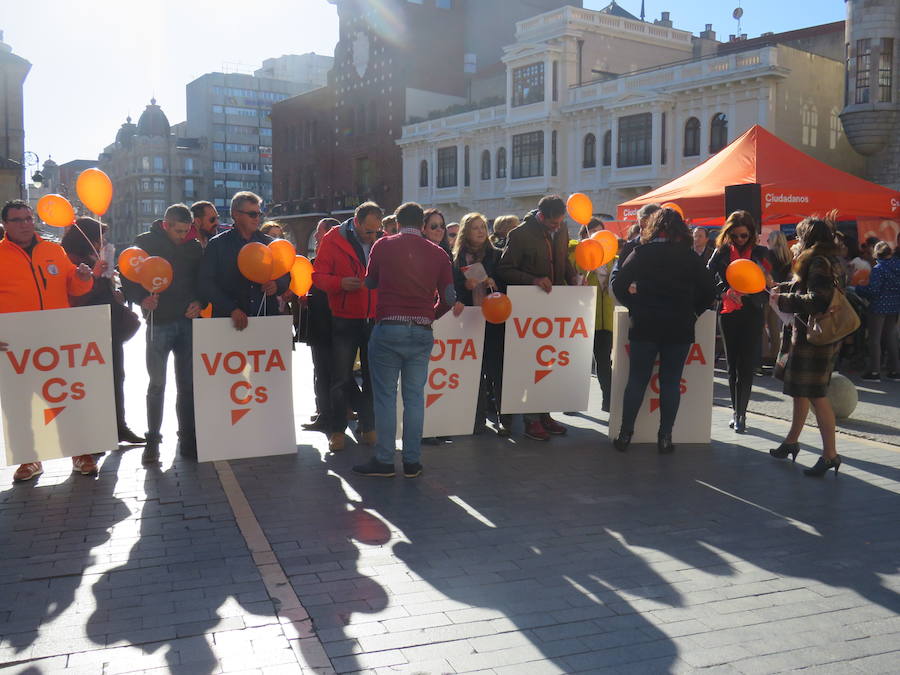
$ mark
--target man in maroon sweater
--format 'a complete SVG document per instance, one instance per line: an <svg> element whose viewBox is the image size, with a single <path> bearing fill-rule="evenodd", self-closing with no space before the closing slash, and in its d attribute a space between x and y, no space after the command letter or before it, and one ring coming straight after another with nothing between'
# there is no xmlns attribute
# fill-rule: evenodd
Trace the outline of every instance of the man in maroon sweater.
<svg viewBox="0 0 900 675"><path fill-rule="evenodd" d="M377 289L376 324L373 328L368 348L377 438L374 456L368 463L352 467L356 474L393 478L396 443L396 405L398 378L402 377L403 417L403 473L406 478L415 478L421 474L421 440L424 417L424 390L433 343L431 324L455 303L451 262L443 250L423 237L421 233L424 217L423 209L418 203L410 202L402 205L396 211L400 234L383 237L374 244L371 251L365 281L366 288Z"/></svg>

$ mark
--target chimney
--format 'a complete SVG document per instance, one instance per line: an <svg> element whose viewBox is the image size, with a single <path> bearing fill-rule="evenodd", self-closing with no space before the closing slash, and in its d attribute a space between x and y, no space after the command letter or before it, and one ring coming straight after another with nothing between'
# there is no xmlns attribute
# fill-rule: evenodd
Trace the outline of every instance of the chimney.
<svg viewBox="0 0 900 675"><path fill-rule="evenodd" d="M712 29L712 24L705 24L705 31L701 32L699 37L702 39L711 40L716 40L716 33Z"/></svg>
<svg viewBox="0 0 900 675"><path fill-rule="evenodd" d="M654 24L662 27L671 28L674 26L670 18L670 12L666 11L661 13L661 19L654 21Z"/></svg>

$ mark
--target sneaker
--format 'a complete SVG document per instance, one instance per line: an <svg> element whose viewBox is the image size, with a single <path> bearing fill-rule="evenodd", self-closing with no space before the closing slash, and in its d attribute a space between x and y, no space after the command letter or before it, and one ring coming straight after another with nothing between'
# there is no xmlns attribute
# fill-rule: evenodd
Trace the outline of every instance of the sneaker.
<svg viewBox="0 0 900 675"><path fill-rule="evenodd" d="M864 381L880 381L880 374L873 372L867 372L862 374L860 379Z"/></svg>
<svg viewBox="0 0 900 675"><path fill-rule="evenodd" d="M154 441L148 441L143 451L141 460L143 465L155 464L159 462L159 441Z"/></svg>
<svg viewBox="0 0 900 675"><path fill-rule="evenodd" d="M92 475L98 472L97 464L92 455L87 454L85 455L77 456L72 458L73 466L73 472L77 472L83 475Z"/></svg>
<svg viewBox="0 0 900 675"><path fill-rule="evenodd" d="M546 432L553 435L565 435L567 431L566 427L553 420L551 416L548 414L542 416L540 423Z"/></svg>
<svg viewBox="0 0 900 675"><path fill-rule="evenodd" d="M395 469L393 464L382 463L373 457L366 464L356 465L352 467L352 471L359 475L374 477L395 477Z"/></svg>
<svg viewBox="0 0 900 675"><path fill-rule="evenodd" d="M137 434L127 426L122 426L118 431L118 440L120 443L137 444L145 443L145 438Z"/></svg>
<svg viewBox="0 0 900 675"><path fill-rule="evenodd" d="M38 461L21 464L16 471L13 478L14 482L22 482L30 480L43 473L42 463Z"/></svg>
<svg viewBox="0 0 900 675"><path fill-rule="evenodd" d="M888 380L895 381L900 381L900 372L893 371L889 372L888 372L886 376Z"/></svg>
<svg viewBox="0 0 900 675"><path fill-rule="evenodd" d="M358 437L362 444L369 446L374 446L377 441L377 433L373 430L365 431L360 433Z"/></svg>
<svg viewBox="0 0 900 675"><path fill-rule="evenodd" d="M345 446L345 434L342 432L330 433L328 445L331 452L338 452L344 450Z"/></svg>
<svg viewBox="0 0 900 675"><path fill-rule="evenodd" d="M550 434L545 430L540 421L533 421L526 424L524 435L532 440L547 441L550 439Z"/></svg>
<svg viewBox="0 0 900 675"><path fill-rule="evenodd" d="M422 467L421 463L411 463L403 462L403 469L404 477L410 479L415 478L421 475L422 471Z"/></svg>

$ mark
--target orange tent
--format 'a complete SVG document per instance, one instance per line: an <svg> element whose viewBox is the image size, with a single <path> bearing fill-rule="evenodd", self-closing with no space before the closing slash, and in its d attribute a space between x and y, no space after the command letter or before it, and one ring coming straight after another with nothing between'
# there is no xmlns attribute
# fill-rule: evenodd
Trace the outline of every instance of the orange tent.
<svg viewBox="0 0 900 675"><path fill-rule="evenodd" d="M791 223L815 213L823 214L837 208L839 220L892 219L900 215L900 193L831 167L794 148L760 126L755 125L728 146L692 170L665 185L618 206L618 220L634 220L636 212L643 204L675 202L682 208L687 218L698 224L722 223L724 213L724 192L727 185L759 183L761 187L761 211L763 224Z"/></svg>

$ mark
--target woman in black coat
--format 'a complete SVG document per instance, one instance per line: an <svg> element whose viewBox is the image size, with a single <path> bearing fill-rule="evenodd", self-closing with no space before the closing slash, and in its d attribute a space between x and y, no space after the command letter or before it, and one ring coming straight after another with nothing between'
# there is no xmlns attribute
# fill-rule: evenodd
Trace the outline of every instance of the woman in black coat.
<svg viewBox="0 0 900 675"><path fill-rule="evenodd" d="M749 259L761 266L767 275L767 285L771 285L771 269L766 248L757 244L758 228L752 216L746 211L735 211L727 219L716 241L716 249L709 261L708 265L722 299L719 311L720 328L724 342L729 378L729 387L733 413L733 418L729 426L739 433L746 432L746 410L750 399L753 381L762 356L762 339L765 316L764 309L768 298L765 292L748 295L733 290L727 280L726 271L731 262L741 259Z"/></svg>
<svg viewBox="0 0 900 675"><path fill-rule="evenodd" d="M629 332L629 375L624 394L621 428L614 444L617 450L625 451L630 443L636 418L642 403L655 361L659 357L660 423L658 434L658 451L666 454L674 450L671 436L680 402L680 384L685 361L695 338L694 329L697 317L711 307L715 297L715 288L711 277L700 259L691 249L691 236L680 214L672 209L664 208L651 215L641 234L641 243L613 274L612 287L615 296L628 308L631 321Z"/></svg>
<svg viewBox="0 0 900 675"><path fill-rule="evenodd" d="M460 221L460 228L453 251L453 273L457 302L453 309L455 316L460 314L464 306L480 306L487 295L498 288L495 273L501 254L489 240L486 217L479 213L467 213ZM499 415L501 396L504 330L502 324L486 323L481 378L476 412L475 433L481 433L487 430L486 419L488 407L496 407L497 435L508 436L510 432L510 416ZM486 276L472 274L471 266L481 264Z"/></svg>
<svg viewBox="0 0 900 675"><path fill-rule="evenodd" d="M838 249L834 239L834 228L824 220L807 218L796 227L800 252L794 264L794 277L792 281L777 285L772 291L770 302L782 312L794 314L794 319L785 329L781 348L774 375L783 381L783 392L793 398L792 424L785 441L776 449L770 451L771 456L781 459L791 456L794 461L799 451L799 438L812 404L823 444L822 454L814 467L803 471L807 476L823 476L832 467L836 474L842 461L836 449L835 416L827 395L836 353L842 341L828 345L813 345L805 338L810 315L821 313L828 309L836 288L843 288Z"/></svg>

